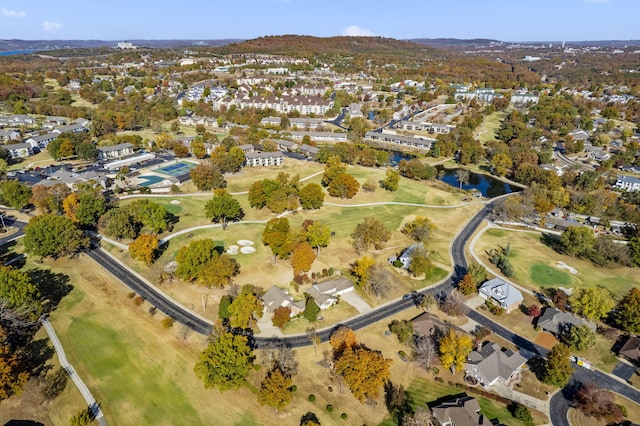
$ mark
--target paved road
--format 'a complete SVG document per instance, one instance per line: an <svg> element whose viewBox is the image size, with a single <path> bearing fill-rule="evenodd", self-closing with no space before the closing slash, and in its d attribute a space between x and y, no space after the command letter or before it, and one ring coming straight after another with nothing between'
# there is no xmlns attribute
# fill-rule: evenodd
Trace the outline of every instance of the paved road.
<svg viewBox="0 0 640 426"><path fill-rule="evenodd" d="M96 420L100 426L106 426L107 424L106 420L99 406L89 390L77 373L73 367L68 361L62 345L57 336L53 327L47 319L43 317L41 321L50 339L54 346L61 365L67 372L69 376L82 395L89 407L91 407Z"/></svg>

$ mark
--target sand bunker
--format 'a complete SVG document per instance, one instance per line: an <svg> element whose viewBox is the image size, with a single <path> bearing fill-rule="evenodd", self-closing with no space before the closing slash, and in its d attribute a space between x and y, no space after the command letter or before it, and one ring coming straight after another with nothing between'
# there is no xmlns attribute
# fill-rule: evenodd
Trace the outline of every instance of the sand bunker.
<svg viewBox="0 0 640 426"><path fill-rule="evenodd" d="M230 245L226 251L226 253L230 255L234 255L238 254L238 250L239 246L235 245Z"/></svg>
<svg viewBox="0 0 640 426"><path fill-rule="evenodd" d="M247 247L252 246L255 244L253 241L249 240L239 240L238 239L237 244L243 247Z"/></svg>
<svg viewBox="0 0 640 426"><path fill-rule="evenodd" d="M561 261L557 261L557 267L561 269L565 269L569 271L572 274L576 274L579 272L574 268L572 267L567 265L565 262Z"/></svg>
<svg viewBox="0 0 640 426"><path fill-rule="evenodd" d="M174 205L178 205L182 203L178 200L172 200L171 199L170 204Z"/></svg>
<svg viewBox="0 0 640 426"><path fill-rule="evenodd" d="M239 249L242 254L251 254L256 252L256 249L252 247L243 247Z"/></svg>

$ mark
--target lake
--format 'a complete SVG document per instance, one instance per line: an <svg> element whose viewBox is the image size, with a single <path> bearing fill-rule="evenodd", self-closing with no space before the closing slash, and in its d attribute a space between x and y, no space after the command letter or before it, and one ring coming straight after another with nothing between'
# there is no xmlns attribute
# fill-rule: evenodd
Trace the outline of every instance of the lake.
<svg viewBox="0 0 640 426"><path fill-rule="evenodd" d="M34 49L30 49L26 50L18 50L4 51L0 51L0 56L6 56L22 54L27 54L37 51Z"/></svg>
<svg viewBox="0 0 640 426"><path fill-rule="evenodd" d="M491 198L509 193L522 191L522 188L507 183L493 177L487 175L470 172L469 183L463 184L462 189L469 190L478 190L484 197ZM454 187L459 188L460 186L456 176L457 168L450 169L446 169L440 166L437 166L440 175L444 170L444 174L440 177L438 179Z"/></svg>

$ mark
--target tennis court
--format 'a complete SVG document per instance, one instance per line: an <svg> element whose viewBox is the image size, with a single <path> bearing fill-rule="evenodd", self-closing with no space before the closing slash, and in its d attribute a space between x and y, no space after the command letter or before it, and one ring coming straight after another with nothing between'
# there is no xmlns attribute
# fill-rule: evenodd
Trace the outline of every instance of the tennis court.
<svg viewBox="0 0 640 426"><path fill-rule="evenodd" d="M188 175L191 169L195 168L197 165L192 163L186 162L178 162L173 164L158 168L152 171L156 172L175 177L186 175Z"/></svg>
<svg viewBox="0 0 640 426"><path fill-rule="evenodd" d="M145 182L139 184L139 186L144 186L142 187L150 186L154 184L158 183L164 180L162 177L153 175L144 175L142 176L138 176L138 178L145 181Z"/></svg>

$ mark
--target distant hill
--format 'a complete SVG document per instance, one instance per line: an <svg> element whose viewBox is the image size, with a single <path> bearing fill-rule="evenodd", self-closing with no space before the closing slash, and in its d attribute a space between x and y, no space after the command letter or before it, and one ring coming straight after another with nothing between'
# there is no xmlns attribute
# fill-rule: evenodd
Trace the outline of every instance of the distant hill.
<svg viewBox="0 0 640 426"><path fill-rule="evenodd" d="M7 40L0 40L0 51L21 50L33 49L40 50L46 50L72 48L87 48L110 47L115 47L120 40L115 41L101 40L29 40L9 39ZM169 40L126 40L137 46L156 48L163 48L186 47L221 46L242 41L238 39L193 40L183 40L171 39Z"/></svg>
<svg viewBox="0 0 640 426"><path fill-rule="evenodd" d="M421 38L417 39L412 39L408 40L408 41L429 46L436 47L448 47L453 46L457 47L466 46L487 46L493 44L500 44L504 43L498 40L490 39L484 39L480 38L476 39L467 39L445 38L437 38L433 39L429 38Z"/></svg>
<svg viewBox="0 0 640 426"><path fill-rule="evenodd" d="M304 53L325 54L340 54L344 55L355 54L399 54L413 52L424 52L430 48L413 42L381 37L362 37L340 36L324 38L309 36L284 35L280 36L268 36L227 45L217 49L221 53L258 53L291 55Z"/></svg>

